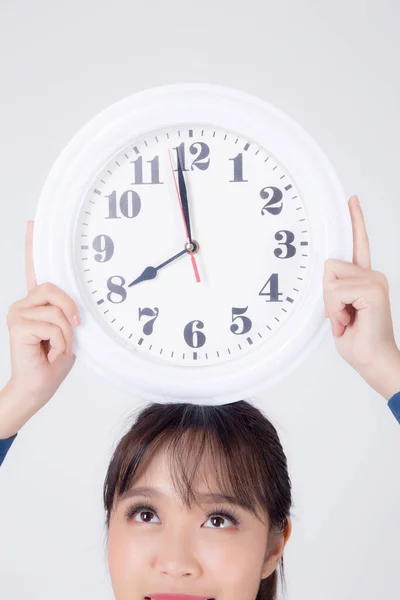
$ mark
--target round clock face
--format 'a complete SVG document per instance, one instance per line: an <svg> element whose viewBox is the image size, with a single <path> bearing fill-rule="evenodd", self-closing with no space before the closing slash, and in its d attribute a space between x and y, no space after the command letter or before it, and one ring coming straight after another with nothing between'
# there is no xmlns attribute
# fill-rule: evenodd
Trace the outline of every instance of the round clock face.
<svg viewBox="0 0 400 600"><path fill-rule="evenodd" d="M79 130L56 160L43 188L35 218L33 253L37 283L53 282L75 300L81 316L81 326L74 329L74 354L87 366L116 385L152 401L231 402L267 389L299 365L330 329L324 316L323 287L324 261L329 258L352 260L352 227L345 194L328 159L309 135L285 114L264 101L236 90L208 84L179 84L141 91L106 108ZM186 188L193 248L189 249L179 190L183 178Z"/></svg>
<svg viewBox="0 0 400 600"><path fill-rule="evenodd" d="M80 285L101 325L127 349L164 361L189 366L216 364L235 359L268 342L290 318L300 299L307 280L310 246L306 207L290 173L266 148L236 132L203 124L183 124L153 131L121 148L99 171L81 205L74 241ZM200 281L196 280L189 252L176 184L178 155L187 190L191 230ZM159 267L155 277L150 279L140 277L148 267ZM186 248L186 252L174 260L168 261Z"/></svg>

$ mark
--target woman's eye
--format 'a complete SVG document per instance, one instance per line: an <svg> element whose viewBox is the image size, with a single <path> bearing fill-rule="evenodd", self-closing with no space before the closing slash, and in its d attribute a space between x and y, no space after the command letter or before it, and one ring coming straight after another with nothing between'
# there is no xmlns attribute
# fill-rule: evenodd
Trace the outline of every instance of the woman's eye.
<svg viewBox="0 0 400 600"><path fill-rule="evenodd" d="M134 520L140 523L155 523L153 516L156 516L156 512L154 508L144 505L135 505L128 507L125 513L126 520ZM238 526L240 523L239 518L232 513L223 510L221 511L216 511L208 514L206 523L210 521L212 522L211 528L218 529L230 528L225 523L230 522L232 526ZM142 519L142 515L146 515L144 519ZM139 520L135 518L139 516ZM222 520L222 526L220 525Z"/></svg>
<svg viewBox="0 0 400 600"><path fill-rule="evenodd" d="M128 517L128 518L137 521L135 522L146 523L153 523L152 515L156 515L155 511L147 509L137 509L133 511L132 511ZM144 514L146 518L142 519L142 517ZM139 516L139 519L134 518Z"/></svg>
<svg viewBox="0 0 400 600"><path fill-rule="evenodd" d="M133 517L139 516L139 522L144 523L152 523L155 521L150 516L156 514L151 511L145 510L147 511L141 511L136 513ZM212 528L219 528L217 529L227 528L226 525L221 526L221 521L225 522L229 522L225 517L218 515L213 515L206 521L213 521ZM142 515L146 515L146 519L142 519ZM137 520L134 517L133 520Z"/></svg>
<svg viewBox="0 0 400 600"><path fill-rule="evenodd" d="M209 517L208 521L212 521L213 523L213 527L211 528L219 529L223 529L228 528L230 527L222 526L220 524L221 520L225 522L225 524L228 520L232 520L230 519L228 519L222 515L220 515L216 514ZM216 524L217 521L217 526Z"/></svg>
<svg viewBox="0 0 400 600"><path fill-rule="evenodd" d="M142 511L138 513L139 518L140 517L142 517L142 515L147 515L147 516L144 520L144 521L141 520L140 522L153 522L150 516L150 520L148 517L148 515L152 515L156 514L151 511Z"/></svg>
<svg viewBox="0 0 400 600"><path fill-rule="evenodd" d="M148 514L156 514L154 507L148 504L138 503L137 504L129 505L124 513L125 518L129 521L134 519L133 518L137 515L141 516L146 513L147 517L143 520L136 521L138 522L152 522L148 518Z"/></svg>

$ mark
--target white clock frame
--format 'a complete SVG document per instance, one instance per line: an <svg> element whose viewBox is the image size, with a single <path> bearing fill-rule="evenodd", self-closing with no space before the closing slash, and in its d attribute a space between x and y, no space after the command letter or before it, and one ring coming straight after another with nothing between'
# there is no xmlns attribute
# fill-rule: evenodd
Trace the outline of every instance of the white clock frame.
<svg viewBox="0 0 400 600"><path fill-rule="evenodd" d="M35 218L33 249L34 265L38 284L50 281L70 295L79 307L82 325L74 329L74 354L89 368L116 385L147 400L162 402L178 401L202 404L222 404L243 399L267 389L285 377L299 365L320 342L330 328L330 322L324 318L323 288L322 281L325 260L330 257L352 262L353 242L351 220L345 195L339 180L329 160L311 136L286 114L265 101L243 92L211 84L178 84L145 90L124 99L103 110L78 131L54 163L41 193ZM123 147L143 135L158 129L175 126L179 124L205 124L236 132L263 147L280 161L296 183L307 209L309 235L315 252L310 258L307 284L293 314L274 335L270 341L250 351L244 356L215 365L191 366L164 364L141 353L126 350L120 340L102 328L79 288L73 249L74 234L79 207L98 173L107 161ZM109 347L106 364L104 360L104 347Z"/></svg>

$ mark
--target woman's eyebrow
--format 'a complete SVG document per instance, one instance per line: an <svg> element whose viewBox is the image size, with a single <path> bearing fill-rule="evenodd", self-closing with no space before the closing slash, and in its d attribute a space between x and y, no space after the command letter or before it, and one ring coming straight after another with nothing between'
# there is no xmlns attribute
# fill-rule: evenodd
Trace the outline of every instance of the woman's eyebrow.
<svg viewBox="0 0 400 600"><path fill-rule="evenodd" d="M131 497L141 496L159 498L165 497L165 494L158 489L148 486L137 487L133 486L123 493L120 498L121 501ZM227 502L233 505L245 507L237 498L221 493L213 493L206 493L196 494L196 498L203 503Z"/></svg>

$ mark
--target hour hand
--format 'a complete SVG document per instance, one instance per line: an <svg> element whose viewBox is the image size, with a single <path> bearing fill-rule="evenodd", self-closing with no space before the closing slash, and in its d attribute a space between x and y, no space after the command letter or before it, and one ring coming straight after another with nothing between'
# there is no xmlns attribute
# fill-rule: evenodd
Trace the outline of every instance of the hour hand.
<svg viewBox="0 0 400 600"><path fill-rule="evenodd" d="M156 277L157 273L157 268L151 266L147 266L149 267L146 267L141 275L131 283L127 286L130 287L142 281L147 280L153 279Z"/></svg>
<svg viewBox="0 0 400 600"><path fill-rule="evenodd" d="M183 255L189 252L186 248L180 252L163 263L156 267L150 266L146 267L141 275L126 287L130 287L142 281L147 280L154 279L156 276L159 270L165 266L178 258Z"/></svg>

